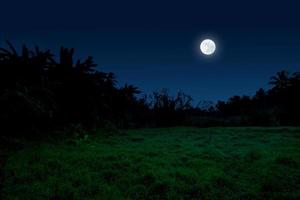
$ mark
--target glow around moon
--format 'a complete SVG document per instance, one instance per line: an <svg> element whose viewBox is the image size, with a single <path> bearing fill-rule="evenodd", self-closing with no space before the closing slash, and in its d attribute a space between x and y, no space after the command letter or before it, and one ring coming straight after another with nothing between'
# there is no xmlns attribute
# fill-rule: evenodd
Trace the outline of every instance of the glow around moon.
<svg viewBox="0 0 300 200"><path fill-rule="evenodd" d="M216 48L216 45L214 41L210 39L206 39L202 41L200 45L200 49L203 54L207 55L211 55L215 52Z"/></svg>

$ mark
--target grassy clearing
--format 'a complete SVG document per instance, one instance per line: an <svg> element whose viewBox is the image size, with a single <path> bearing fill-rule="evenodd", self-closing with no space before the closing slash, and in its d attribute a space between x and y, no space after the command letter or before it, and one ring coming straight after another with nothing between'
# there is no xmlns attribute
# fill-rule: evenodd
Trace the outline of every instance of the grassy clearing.
<svg viewBox="0 0 300 200"><path fill-rule="evenodd" d="M4 181L2 191L2 199L118 199L258 199L300 199L300 129L296 128L210 128L204 129L179 127L173 128L131 130L121 135L104 138L98 137L72 142L67 141L30 145L19 151L10 155L4 167Z"/></svg>

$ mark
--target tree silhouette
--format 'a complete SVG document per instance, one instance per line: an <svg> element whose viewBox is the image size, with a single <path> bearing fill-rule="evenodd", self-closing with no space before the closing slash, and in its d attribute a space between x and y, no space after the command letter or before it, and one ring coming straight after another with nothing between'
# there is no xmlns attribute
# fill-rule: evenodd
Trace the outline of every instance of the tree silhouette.
<svg viewBox="0 0 300 200"><path fill-rule="evenodd" d="M141 92L137 87L127 84L119 88L115 76L112 72L107 73L99 71L91 56L83 60L74 60L74 49L61 47L58 59L48 50L42 50L37 46L31 50L23 45L19 54L11 43L7 42L7 48L0 48L0 122L3 128L2 135L29 136L40 134L44 131L48 132L52 129L58 129L75 124L79 124L85 128L93 128L110 124L123 128L151 126L197 125L198 121L200 127L206 119L212 120L205 124L214 125L300 125L299 115L300 111L300 72L291 74L286 71L281 71L271 78L269 83L273 86L270 90L259 89L253 97L247 96L233 96L226 101L219 101L216 105L210 104L207 108L193 107L192 102L192 97L182 92L178 92L175 96L171 96L167 89L163 89L149 96L137 97Z"/></svg>
<svg viewBox="0 0 300 200"><path fill-rule="evenodd" d="M0 107L3 111L0 115L0 121L6 124L8 129L13 129L13 127L19 127L22 132L26 129L29 134L43 127L47 129L50 127L65 126L72 123L80 123L87 127L92 127L102 123L108 120L119 120L124 121L123 117L129 113L137 113L132 111L142 104L134 97L140 91L134 86L130 85L126 85L122 88L117 88L114 73L106 73L96 70L96 66L91 56L83 61L78 60L74 63L74 49L70 49L61 47L58 62L54 57L49 50L43 52L38 46L31 50L23 45L20 56L11 43L7 42L8 48L0 48ZM13 126L18 123L20 126ZM17 129L13 132L20 132Z"/></svg>
<svg viewBox="0 0 300 200"><path fill-rule="evenodd" d="M271 79L271 81L269 83L274 86L274 89L282 89L288 87L289 83L290 83L290 79L289 74L287 71L283 70L279 72L277 72L276 76L272 76Z"/></svg>

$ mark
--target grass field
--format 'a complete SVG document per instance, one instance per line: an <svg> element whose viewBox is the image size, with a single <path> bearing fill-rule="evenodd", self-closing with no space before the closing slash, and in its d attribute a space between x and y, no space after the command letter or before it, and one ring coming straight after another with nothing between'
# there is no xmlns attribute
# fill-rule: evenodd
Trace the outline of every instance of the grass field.
<svg viewBox="0 0 300 200"><path fill-rule="evenodd" d="M31 199L117 199L225 199L300 199L300 128L191 128L179 127L177 128L145 129L127 131L121 134L109 137L90 137L82 140L53 142L44 142L40 144L29 144L22 149L9 155L4 168L4 180L1 195L2 199Z"/></svg>

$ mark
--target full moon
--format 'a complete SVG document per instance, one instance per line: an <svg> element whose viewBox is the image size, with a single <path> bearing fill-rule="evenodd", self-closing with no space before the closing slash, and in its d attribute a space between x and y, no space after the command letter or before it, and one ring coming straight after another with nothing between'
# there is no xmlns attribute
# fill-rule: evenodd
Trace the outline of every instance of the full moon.
<svg viewBox="0 0 300 200"><path fill-rule="evenodd" d="M215 52L216 48L215 42L213 40L209 39L206 39L202 41L200 45L200 49L203 54L207 55L211 55Z"/></svg>

